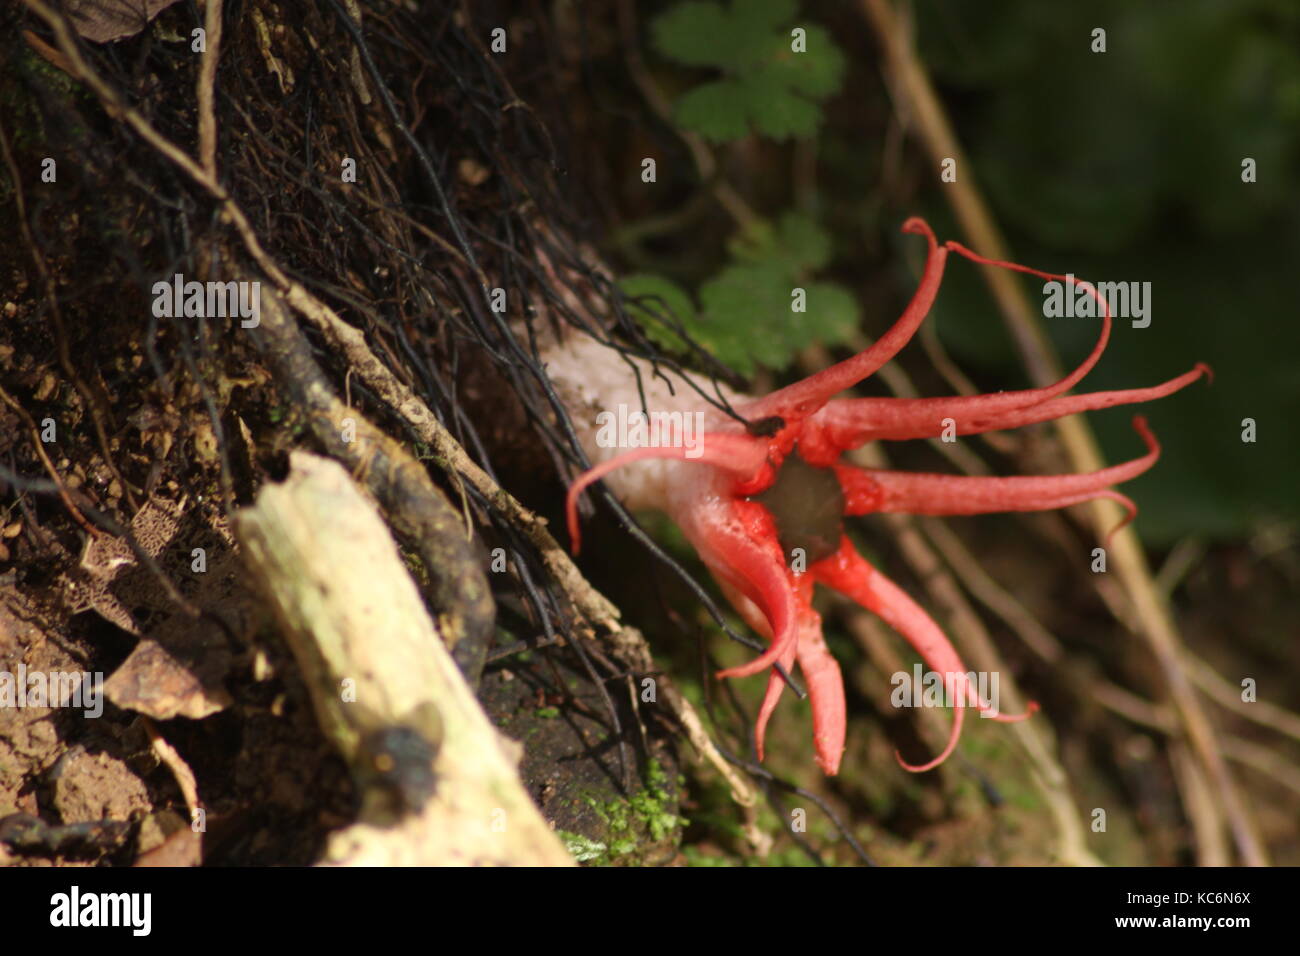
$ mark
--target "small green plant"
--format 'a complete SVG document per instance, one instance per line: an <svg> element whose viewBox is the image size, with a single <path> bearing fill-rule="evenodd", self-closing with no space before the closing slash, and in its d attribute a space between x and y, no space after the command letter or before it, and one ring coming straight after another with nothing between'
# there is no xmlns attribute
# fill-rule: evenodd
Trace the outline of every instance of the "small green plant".
<svg viewBox="0 0 1300 956"><path fill-rule="evenodd" d="M730 243L731 263L700 287L698 310L689 295L669 279L657 275L633 274L620 282L634 317L641 319L648 336L665 349L680 345L672 320L723 363L748 376L759 365L775 368L784 367L798 350L814 340L830 346L844 342L859 324L855 300L845 289L833 283L810 281L812 274L828 265L831 253L830 237L809 216L793 212L785 214L776 225L763 221L743 231Z"/></svg>
<svg viewBox="0 0 1300 956"><path fill-rule="evenodd" d="M566 850L577 863L590 862L602 859L608 851L607 845L579 834L567 831L559 830L557 834L563 842Z"/></svg>
<svg viewBox="0 0 1300 956"><path fill-rule="evenodd" d="M616 862L625 863L638 861L635 855L641 844L660 844L674 836L675 832L686 825L688 821L672 812L668 776L658 761L652 760L646 766L644 786L626 799L618 799L603 803L589 797L586 802L601 818L608 828L607 842L600 842L561 830L560 835L570 853L577 861L604 865Z"/></svg>
<svg viewBox="0 0 1300 956"><path fill-rule="evenodd" d="M628 802L632 814L646 829L652 841L659 842L665 839L675 830L686 825L687 820L671 812L668 808L671 798L668 788L668 776L658 761L652 760L647 765L646 786L631 797Z"/></svg>
<svg viewBox="0 0 1300 956"><path fill-rule="evenodd" d="M733 0L729 3L693 0L675 5L652 24L654 44L664 56L689 66L718 69L723 76L694 88L675 104L676 122L716 142L741 139L752 130L775 139L812 136L823 118L818 103L838 90L846 60L825 29L814 25L793 24L798 8L794 0Z"/></svg>

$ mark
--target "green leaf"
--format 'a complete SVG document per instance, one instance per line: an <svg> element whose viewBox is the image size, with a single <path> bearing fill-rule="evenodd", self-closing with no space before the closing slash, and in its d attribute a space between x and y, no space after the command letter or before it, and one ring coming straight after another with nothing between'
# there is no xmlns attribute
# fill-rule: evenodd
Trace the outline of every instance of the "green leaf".
<svg viewBox="0 0 1300 956"><path fill-rule="evenodd" d="M632 274L621 280L619 285L628 301L628 308L642 317L661 323L685 322L694 316L695 310L689 295L675 283L663 277L650 274Z"/></svg>
<svg viewBox="0 0 1300 956"><path fill-rule="evenodd" d="M682 288L662 277L640 274L626 277L619 283L627 297L639 300L628 304L630 312L642 321L648 336L665 349L680 349L682 343L672 329L669 312L694 340L740 374L751 375L759 365L775 368L786 366L794 354L814 340L831 346L844 342L858 327L857 303L848 291L833 283L811 281L812 273L828 265L832 252L830 236L809 215L788 211L777 224L760 220L740 233L729 244L733 262L700 286L698 312ZM805 312L792 312L793 289L805 289Z"/></svg>
<svg viewBox="0 0 1300 956"><path fill-rule="evenodd" d="M856 330L860 321L856 301L850 292L837 284L829 283L814 283L806 287L806 313L796 314L797 321L791 324L791 333L797 333L797 347L801 347L811 341L819 341L826 344L836 344L846 341Z"/></svg>
<svg viewBox="0 0 1300 956"><path fill-rule="evenodd" d="M757 36L769 33L794 18L798 9L797 0L733 0L733 19L737 19L749 24Z"/></svg>
<svg viewBox="0 0 1300 956"><path fill-rule="evenodd" d="M674 6L652 24L653 43L665 56L692 67L714 67L725 74L721 79L710 81L685 94L674 107L677 123L716 142L738 139L755 130L774 139L811 136L823 118L818 102L839 89L846 60L823 27L799 25L805 30L806 50L794 52L789 25L798 13L794 0L734 0L728 5L692 0Z"/></svg>
<svg viewBox="0 0 1300 956"><path fill-rule="evenodd" d="M672 7L652 24L652 37L655 45L665 56L689 66L710 66L728 69L738 69L762 62L771 52L771 41L775 30L793 18L797 10L795 0L748 0L725 9L722 3L691 0Z"/></svg>
<svg viewBox="0 0 1300 956"><path fill-rule="evenodd" d="M771 59L768 72L782 79L789 88L814 99L823 99L837 92L841 84L847 61L824 28L814 25L805 25L806 52L796 53L791 50L788 35L783 38Z"/></svg>
<svg viewBox="0 0 1300 956"><path fill-rule="evenodd" d="M743 138L749 131L748 109L744 106L748 94L747 87L738 81L725 79L700 85L684 95L675 106L676 119L681 126L694 130L713 142L723 142Z"/></svg>
<svg viewBox="0 0 1300 956"><path fill-rule="evenodd" d="M831 240L829 234L824 230L808 215L796 212L788 212L781 218L778 235L778 244L788 262L796 265L796 271L823 269L829 262L831 255Z"/></svg>
<svg viewBox="0 0 1300 956"><path fill-rule="evenodd" d="M718 37L725 36L730 27L730 17L717 2L685 2L673 7L655 21L652 26L653 42L663 54L688 66L719 66L724 64L718 59L727 52L719 47Z"/></svg>
<svg viewBox="0 0 1300 956"><path fill-rule="evenodd" d="M755 362L777 368L786 364L790 356L789 341L781 323L781 309L789 316L790 286L783 276L761 266L729 266L700 288L702 309L698 330L700 339L720 360L746 375L752 373Z"/></svg>
<svg viewBox="0 0 1300 956"><path fill-rule="evenodd" d="M796 0L732 0L727 33L714 37L715 45L733 46L738 52L737 60L748 65L761 65L772 55L774 37L783 40L785 48L789 52L789 35L781 28L796 17L798 6Z"/></svg>
<svg viewBox="0 0 1300 956"><path fill-rule="evenodd" d="M668 349L680 348L683 344L677 329L682 327L689 333L693 326L696 313L690 297L681 287L664 277L648 274L633 274L622 279L618 284L627 299L626 306L630 315L639 321L648 337L659 346Z"/></svg>
<svg viewBox="0 0 1300 956"><path fill-rule="evenodd" d="M829 262L831 250L830 237L809 215L792 211L784 214L776 227L765 221L757 223L737 236L730 246L733 257L742 262L763 263L782 270L783 274L793 279L805 272L822 268Z"/></svg>
<svg viewBox="0 0 1300 956"><path fill-rule="evenodd" d="M821 111L815 103L803 97L789 87L788 81L770 71L764 70L747 77L743 90L748 118L757 130L771 139L780 140L792 137L809 137L815 133L821 121Z"/></svg>

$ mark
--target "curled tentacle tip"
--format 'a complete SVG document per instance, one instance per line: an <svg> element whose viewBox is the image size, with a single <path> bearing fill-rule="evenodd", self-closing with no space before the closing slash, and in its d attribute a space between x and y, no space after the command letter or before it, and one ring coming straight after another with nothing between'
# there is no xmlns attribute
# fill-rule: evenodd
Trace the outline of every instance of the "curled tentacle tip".
<svg viewBox="0 0 1300 956"><path fill-rule="evenodd" d="M933 239L934 237L933 231L929 225L924 219L915 216L907 218L900 230L905 233L925 235Z"/></svg>
<svg viewBox="0 0 1300 956"><path fill-rule="evenodd" d="M1161 450L1158 442L1149 426L1148 420L1144 415L1138 414L1133 417L1132 421L1132 425L1147 446L1149 453L1157 453Z"/></svg>
<svg viewBox="0 0 1300 956"><path fill-rule="evenodd" d="M980 715L999 722L1010 723L1020 722L1028 719L1034 714L1040 710L1040 705L1035 701L1028 701L1025 710L1022 714L1005 714L998 712L996 713L982 714Z"/></svg>
<svg viewBox="0 0 1300 956"><path fill-rule="evenodd" d="M1135 414L1132 419L1131 423L1134 428L1149 444L1154 445L1156 442L1147 417L1143 414Z"/></svg>
<svg viewBox="0 0 1300 956"><path fill-rule="evenodd" d="M926 772L939 766L947 760L956 749L961 736L965 710L965 706L958 706L953 709L953 722L950 729L948 740L944 748L936 757L929 761L918 765L913 765L906 762L899 751L895 750L895 757L901 767L909 772L915 773Z"/></svg>
<svg viewBox="0 0 1300 956"><path fill-rule="evenodd" d="M1207 384L1212 384L1214 380L1214 373L1212 368L1208 363L1202 362L1198 362L1194 367L1195 370L1201 372L1207 379Z"/></svg>
<svg viewBox="0 0 1300 956"><path fill-rule="evenodd" d="M902 757L901 752L896 750L895 757L901 768L911 773L919 773L928 771L937 767L945 762L949 755L948 750L937 757L925 763L917 765L910 764Z"/></svg>

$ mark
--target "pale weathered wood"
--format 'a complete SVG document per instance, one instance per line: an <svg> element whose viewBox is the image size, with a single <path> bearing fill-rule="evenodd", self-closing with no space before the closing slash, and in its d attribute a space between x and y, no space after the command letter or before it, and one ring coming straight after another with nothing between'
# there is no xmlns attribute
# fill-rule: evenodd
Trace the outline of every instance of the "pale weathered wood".
<svg viewBox="0 0 1300 956"><path fill-rule="evenodd" d="M247 564L269 601L303 671L322 727L364 781L374 777L373 756L365 743L391 727L409 728L435 748L433 793L422 805L398 814L368 793L360 821L331 837L323 863L363 865L564 865L572 862L523 789L508 744L490 724L436 632L388 530L373 507L339 463L303 452L291 454L291 473L285 483L263 487L254 506L237 512L235 526Z"/></svg>

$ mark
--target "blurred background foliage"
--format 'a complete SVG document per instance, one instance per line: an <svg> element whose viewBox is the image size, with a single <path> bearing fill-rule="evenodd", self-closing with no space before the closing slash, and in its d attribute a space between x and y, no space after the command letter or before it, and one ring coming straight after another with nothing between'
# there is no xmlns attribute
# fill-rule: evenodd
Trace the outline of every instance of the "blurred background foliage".
<svg viewBox="0 0 1300 956"><path fill-rule="evenodd" d="M1139 531L1153 545L1182 536L1238 537L1274 515L1293 521L1299 512L1297 426L1300 421L1300 328L1293 317L1300 248L1300 6L1288 0L1193 0L1175 5L1107 2L1084 5L1017 2L974 7L952 1L916 5L918 46L952 112L978 181L1022 262L1097 280L1152 282L1152 323L1142 330L1120 321L1108 353L1084 385L1089 389L1130 387L1166 379L1201 359L1212 363L1216 381L1145 408L1166 450L1160 465L1128 487L1142 509ZM1003 337L990 342L987 325L960 319L988 308L983 288L962 269L937 310L941 337L962 362L1007 369L1016 362ZM1110 460L1121 460L1137 448L1125 413L1090 415ZM1094 334L1087 319L1048 319L1050 333L1066 356L1082 355ZM1107 30L1107 53L1090 52L1091 30L1099 26ZM1258 422L1257 443L1241 442L1243 418ZM1242 161L1249 156L1258 164L1255 183L1242 183Z"/></svg>

